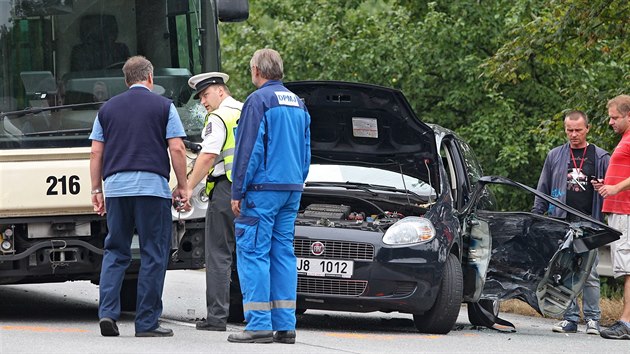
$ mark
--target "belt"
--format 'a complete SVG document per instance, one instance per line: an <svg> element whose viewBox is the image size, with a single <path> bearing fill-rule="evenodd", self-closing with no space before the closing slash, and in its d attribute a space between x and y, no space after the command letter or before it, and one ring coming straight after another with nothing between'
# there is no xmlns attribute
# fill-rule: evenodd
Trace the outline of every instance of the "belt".
<svg viewBox="0 0 630 354"><path fill-rule="evenodd" d="M208 175L206 181L210 183L213 182L215 183L220 181L227 180L228 180L227 176L225 174L220 176L216 176Z"/></svg>

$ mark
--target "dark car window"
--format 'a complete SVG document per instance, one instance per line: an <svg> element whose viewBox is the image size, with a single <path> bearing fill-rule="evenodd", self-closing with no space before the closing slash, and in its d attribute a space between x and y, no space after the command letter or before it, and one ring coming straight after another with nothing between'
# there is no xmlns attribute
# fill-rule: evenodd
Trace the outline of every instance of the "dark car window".
<svg viewBox="0 0 630 354"><path fill-rule="evenodd" d="M458 209L462 209L467 204L470 199L471 190L470 185L470 180L467 174L467 169L464 161L466 160L462 155L460 147L456 142L456 139L449 137L442 141L442 145L440 149L441 156L444 162L451 189L451 193L455 202L454 206Z"/></svg>
<svg viewBox="0 0 630 354"><path fill-rule="evenodd" d="M467 177L469 181L469 184L472 188L471 192L474 190L476 183L483 175L482 168L473 151L469 145L465 142L461 140L458 140L459 147L463 158L466 169Z"/></svg>
<svg viewBox="0 0 630 354"><path fill-rule="evenodd" d="M457 188L457 178L455 170L453 158L451 153L445 143L440 148L440 154L442 161L446 174L448 180L449 188L449 193L453 201L456 201L458 197Z"/></svg>

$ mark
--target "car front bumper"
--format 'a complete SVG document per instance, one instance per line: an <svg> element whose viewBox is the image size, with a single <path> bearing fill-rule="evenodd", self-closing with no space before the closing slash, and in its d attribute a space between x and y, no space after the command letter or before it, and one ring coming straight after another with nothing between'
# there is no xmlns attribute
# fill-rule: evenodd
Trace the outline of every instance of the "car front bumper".
<svg viewBox="0 0 630 354"><path fill-rule="evenodd" d="M382 241L383 233L357 230L297 226L294 244L296 257L301 258L353 261L353 272L350 278L323 276L308 276L304 274L298 274L298 295L297 308L304 308L362 312L381 311L385 312L396 311L406 313L421 314L431 308L437 295L445 261L439 255L447 253L437 251L445 243L437 238L427 243L404 246L395 246L385 245ZM325 250L322 255L314 255L311 251L314 242L323 243Z"/></svg>

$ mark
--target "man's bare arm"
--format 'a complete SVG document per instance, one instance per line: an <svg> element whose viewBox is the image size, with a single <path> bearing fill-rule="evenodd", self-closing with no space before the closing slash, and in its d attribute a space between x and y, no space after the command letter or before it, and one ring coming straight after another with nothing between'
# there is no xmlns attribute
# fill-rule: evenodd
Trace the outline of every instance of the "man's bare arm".
<svg viewBox="0 0 630 354"><path fill-rule="evenodd" d="M188 187L191 191L198 184L207 176L210 169L213 165L215 160L218 155L211 153L200 153L195 162L193 169L190 174L188 178Z"/></svg>
<svg viewBox="0 0 630 354"><path fill-rule="evenodd" d="M613 196L623 191L630 189L630 176L622 181L614 185L601 185L598 189L596 185L595 188L598 192L598 193L604 197Z"/></svg>
<svg viewBox="0 0 630 354"><path fill-rule="evenodd" d="M177 180L177 186L173 194L173 198L179 198L182 203L187 202L190 196L187 191L186 166L186 150L182 138L172 138L168 139L168 143L172 166Z"/></svg>
<svg viewBox="0 0 630 354"><path fill-rule="evenodd" d="M102 192L103 189L102 184L102 171L103 157L104 143L99 141L93 140L92 143L90 155L90 173L92 193L91 198L94 211L101 216L105 214L104 196ZM97 194L93 191L97 191L100 190Z"/></svg>

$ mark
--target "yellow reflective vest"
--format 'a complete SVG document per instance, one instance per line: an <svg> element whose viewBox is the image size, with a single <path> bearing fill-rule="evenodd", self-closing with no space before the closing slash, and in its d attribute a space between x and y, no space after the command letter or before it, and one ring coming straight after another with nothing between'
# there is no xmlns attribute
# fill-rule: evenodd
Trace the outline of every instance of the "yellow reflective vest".
<svg viewBox="0 0 630 354"><path fill-rule="evenodd" d="M226 138L220 153L215 160L214 166L210 169L206 183L206 194L210 195L215 183L212 173L216 165L221 162L224 162L225 174L229 181L232 182L232 169L234 157L235 145L235 134L241 112L238 108L223 106L207 114L204 124L204 128L207 126L210 115L215 115L223 122L226 129Z"/></svg>

